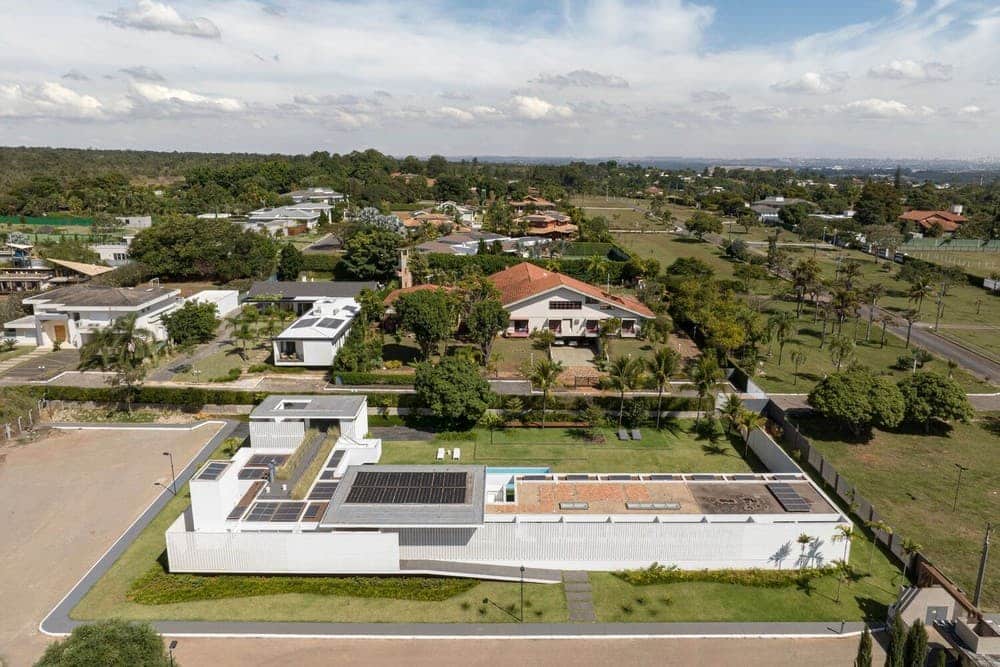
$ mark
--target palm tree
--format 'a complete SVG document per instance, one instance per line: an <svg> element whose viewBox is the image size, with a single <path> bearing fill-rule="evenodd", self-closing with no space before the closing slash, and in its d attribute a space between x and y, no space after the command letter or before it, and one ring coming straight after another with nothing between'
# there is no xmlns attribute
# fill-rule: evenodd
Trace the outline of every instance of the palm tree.
<svg viewBox="0 0 1000 667"><path fill-rule="evenodd" d="M877 547L877 533L881 532L891 536L893 530L891 526L883 521L880 520L876 521L869 521L864 524L873 534L873 539L869 551L869 556L867 568L870 573L874 554Z"/></svg>
<svg viewBox="0 0 1000 667"><path fill-rule="evenodd" d="M921 310L923 300L927 297L932 295L934 288L932 283L926 278L921 276L916 278L910 285L908 296L908 301L916 303L916 311L918 318Z"/></svg>
<svg viewBox="0 0 1000 667"><path fill-rule="evenodd" d="M610 338L618 333L621 328L621 320L616 317L611 317L600 322L599 327L599 340L605 361L609 360L610 356Z"/></svg>
<svg viewBox="0 0 1000 667"><path fill-rule="evenodd" d="M607 275L609 263L605 257L596 254L589 257L586 264L586 272L592 282L599 283L603 282Z"/></svg>
<svg viewBox="0 0 1000 667"><path fill-rule="evenodd" d="M549 393L556 384L560 375L564 369L562 363L548 359L539 359L530 370L529 379L534 387L541 389L543 394L542 413L542 429L545 425L545 414Z"/></svg>
<svg viewBox="0 0 1000 667"><path fill-rule="evenodd" d="M158 349L153 332L137 325L137 314L131 314L117 319L110 326L96 332L90 341L80 349L80 369L96 367L115 372L108 380L109 384L121 390L127 413L131 411L132 405L146 374L145 360L156 355Z"/></svg>
<svg viewBox="0 0 1000 667"><path fill-rule="evenodd" d="M611 362L608 372L609 385L620 393L620 404L618 416L618 427L622 424L625 392L635 389L640 383L643 375L643 365L640 360L622 356L616 358Z"/></svg>
<svg viewBox="0 0 1000 667"><path fill-rule="evenodd" d="M660 428L662 405L662 398L665 391L669 391L669 383L671 376L677 372L680 361L680 355L671 348L665 346L656 350L651 358L646 359L645 364L646 370L654 381L656 385L658 394L657 399L657 406L656 429Z"/></svg>
<svg viewBox="0 0 1000 667"><path fill-rule="evenodd" d="M836 560L833 562L835 577L836 575L838 584L835 602L839 604L841 601L841 592L843 583L852 573L849 564L843 560Z"/></svg>
<svg viewBox="0 0 1000 667"><path fill-rule="evenodd" d="M488 429L490 433L490 444L494 445L494 431L498 428L502 428L504 424L504 420L500 415L493 412L486 412L480 420L480 425Z"/></svg>
<svg viewBox="0 0 1000 667"><path fill-rule="evenodd" d="M727 424L727 431L731 433L733 429L739 426L739 420L744 409L742 401L736 393L728 395L726 401L721 409L721 413Z"/></svg>
<svg viewBox="0 0 1000 667"><path fill-rule="evenodd" d="M748 456L749 446L749 441L751 433L755 430L764 426L766 421L762 414L749 410L744 410L740 413L738 423L745 430L744 439L744 456Z"/></svg>
<svg viewBox="0 0 1000 667"><path fill-rule="evenodd" d="M800 317L805 295L814 284L819 280L821 273L819 265L815 259L811 258L799 261L792 271L792 282L797 296L796 317Z"/></svg>
<svg viewBox="0 0 1000 667"><path fill-rule="evenodd" d="M909 563L913 555L923 549L922 545L913 540L908 538L904 538L901 546L908 559L904 564L904 577L908 576L908 571Z"/></svg>
<svg viewBox="0 0 1000 667"><path fill-rule="evenodd" d="M709 351L697 359L690 367L688 374L695 386L699 398L698 405L698 420L700 421L704 400L724 377L713 352Z"/></svg>
<svg viewBox="0 0 1000 667"><path fill-rule="evenodd" d="M838 524L835 530L835 534L832 539L835 542L845 541L844 554L842 561L845 565L848 561L848 551L853 533L853 526L849 524Z"/></svg>
<svg viewBox="0 0 1000 667"><path fill-rule="evenodd" d="M919 310L915 310L911 309L904 312L902 316L907 323L907 334L904 348L909 349L912 327L917 320L919 316Z"/></svg>
<svg viewBox="0 0 1000 667"><path fill-rule="evenodd" d="M773 327L773 332L779 346L779 355L777 364L780 367L783 355L783 349L788 339L789 334L792 332L795 318L791 313L780 313L772 315Z"/></svg>
<svg viewBox="0 0 1000 667"><path fill-rule="evenodd" d="M873 283L865 288L864 292L869 304L869 314L865 338L866 342L870 340L870 335L875 314L878 300L885 292L885 287L880 283Z"/></svg>
<svg viewBox="0 0 1000 667"><path fill-rule="evenodd" d="M854 283L857 277L861 276L861 264L857 261L848 261L841 267L841 280L845 287L849 290L853 289Z"/></svg>
<svg viewBox="0 0 1000 667"><path fill-rule="evenodd" d="M806 354L801 350L796 350L791 354L791 358L793 365L793 386L797 384L799 366L806 361Z"/></svg>
<svg viewBox="0 0 1000 667"><path fill-rule="evenodd" d="M855 345L854 341L846 336L839 335L832 338L830 342L830 351L831 357L836 366L837 372L840 372L843 363L851 357Z"/></svg>

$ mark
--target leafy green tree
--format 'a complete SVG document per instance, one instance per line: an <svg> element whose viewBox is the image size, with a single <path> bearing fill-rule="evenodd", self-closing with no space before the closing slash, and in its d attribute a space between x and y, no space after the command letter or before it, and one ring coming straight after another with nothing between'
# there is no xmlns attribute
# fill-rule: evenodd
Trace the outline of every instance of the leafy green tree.
<svg viewBox="0 0 1000 667"><path fill-rule="evenodd" d="M541 422L542 428L544 428L546 415L547 401L552 388L556 386L559 377L564 369L562 363L545 358L537 361L534 364L529 370L528 377L533 387L541 390L543 395L542 404L542 417Z"/></svg>
<svg viewBox="0 0 1000 667"><path fill-rule="evenodd" d="M492 346L497 335L508 327L509 321L509 313L503 306L499 299L489 298L472 304L468 316L465 321L465 325L471 340L480 346L484 363L489 359Z"/></svg>
<svg viewBox="0 0 1000 667"><path fill-rule="evenodd" d="M494 445L494 431L497 429L503 428L505 421L499 414L492 412L486 412L479 421L479 424L483 427L488 429L490 433L490 444Z"/></svg>
<svg viewBox="0 0 1000 667"><path fill-rule="evenodd" d="M924 667L927 655L928 647L928 636L923 623L918 617L911 625L906 637L904 649L904 661L905 667Z"/></svg>
<svg viewBox="0 0 1000 667"><path fill-rule="evenodd" d="M717 234L721 234L723 229L721 220L717 217L703 211L697 211L693 215L685 224L686 228L699 239L703 239L705 235L710 233Z"/></svg>
<svg viewBox="0 0 1000 667"><path fill-rule="evenodd" d="M780 221L789 227L796 228L807 220L812 210L811 206L803 202L799 202L787 206L783 206L779 211L778 216Z"/></svg>
<svg viewBox="0 0 1000 667"><path fill-rule="evenodd" d="M873 647L871 631L865 625L860 640L857 655L854 662L854 667L872 667L872 655Z"/></svg>
<svg viewBox="0 0 1000 667"><path fill-rule="evenodd" d="M116 319L111 325L95 332L90 340L81 347L79 367L83 370L94 368L114 372L106 381L116 390L127 411L131 411L132 405L141 388L146 373L145 360L154 357L158 350L156 342L152 332L137 325L137 315L131 314Z"/></svg>
<svg viewBox="0 0 1000 667"><path fill-rule="evenodd" d="M931 424L935 420L947 423L954 420L967 421L973 417L973 409L963 389L955 380L932 372L920 371L908 375L897 383L905 404L905 421L915 424L924 424L925 432L929 432Z"/></svg>
<svg viewBox="0 0 1000 667"><path fill-rule="evenodd" d="M763 415L754 411L745 409L741 412L737 423L744 429L744 456L747 457L749 450L749 440L753 431L764 426L766 421Z"/></svg>
<svg viewBox="0 0 1000 667"><path fill-rule="evenodd" d="M277 269L277 278L281 281L296 281L304 268L304 261L302 253L291 243L287 243L281 248Z"/></svg>
<svg viewBox="0 0 1000 667"><path fill-rule="evenodd" d="M421 350L424 359L429 359L431 355L437 352L440 344L452 334L455 328L455 318L452 302L445 289L424 290L402 294L394 304L400 329L413 334Z"/></svg>
<svg viewBox="0 0 1000 667"><path fill-rule="evenodd" d="M905 403L900 389L885 378L875 375L871 370L861 367L852 367L846 371L832 374L820 381L809 394L808 403L826 418L839 422L857 437L870 434L870 427L893 428L901 422L905 413Z"/></svg>
<svg viewBox="0 0 1000 667"><path fill-rule="evenodd" d="M429 408L434 415L455 426L466 427L477 422L489 406L491 393L488 382L479 374L478 369L474 363L458 357L445 357L437 365L426 362L419 364L415 373L414 388L420 404Z"/></svg>
<svg viewBox="0 0 1000 667"><path fill-rule="evenodd" d="M165 667L172 664L161 636L147 623L135 623L117 619L113 619L77 626L68 637L50 644L35 667L90 667L96 665L120 666Z"/></svg>
<svg viewBox="0 0 1000 667"><path fill-rule="evenodd" d="M727 433L730 433L739 426L739 421L744 409L743 403L738 394L728 394L724 404L720 411L723 419L726 423Z"/></svg>
<svg viewBox="0 0 1000 667"><path fill-rule="evenodd" d="M213 339L220 322L217 316L217 306L212 303L196 301L187 301L178 309L159 318L164 325L172 342L181 347L207 342Z"/></svg>
<svg viewBox="0 0 1000 667"><path fill-rule="evenodd" d="M98 253L90 248L88 244L78 239L62 238L58 241L38 244L37 252L42 258L93 264L103 264Z"/></svg>
<svg viewBox="0 0 1000 667"><path fill-rule="evenodd" d="M662 403L663 394L670 390L670 379L677 371L680 365L680 355L674 350L666 346L657 349L651 357L646 359L645 366L657 389L657 408L656 427L658 431L661 423Z"/></svg>
<svg viewBox="0 0 1000 667"><path fill-rule="evenodd" d="M382 334L364 322L358 321L353 326L333 362L333 371L367 372L375 369L382 365Z"/></svg>
<svg viewBox="0 0 1000 667"><path fill-rule="evenodd" d="M625 392L633 390L640 385L643 375L643 364L638 358L622 356L612 360L608 370L608 385L620 394L620 404L617 424L621 427L623 414Z"/></svg>
<svg viewBox="0 0 1000 667"><path fill-rule="evenodd" d="M806 354L801 350L796 350L791 353L791 358L793 365L793 386L797 384L799 367L806 361Z"/></svg>
<svg viewBox="0 0 1000 667"><path fill-rule="evenodd" d="M855 343L848 336L838 335L831 339L829 347L831 358L836 367L837 372L839 373L844 362L849 360L853 354Z"/></svg>
<svg viewBox="0 0 1000 667"><path fill-rule="evenodd" d="M346 272L352 277L359 280L386 280L393 276L398 264L398 251L402 238L394 231L376 228L368 228L357 232L347 239L343 247L344 253L341 261Z"/></svg>
<svg viewBox="0 0 1000 667"><path fill-rule="evenodd" d="M859 199L855 205L855 214L853 221L861 226L895 224L902 212L901 198L899 193L890 183L875 181L869 181L864 187Z"/></svg>

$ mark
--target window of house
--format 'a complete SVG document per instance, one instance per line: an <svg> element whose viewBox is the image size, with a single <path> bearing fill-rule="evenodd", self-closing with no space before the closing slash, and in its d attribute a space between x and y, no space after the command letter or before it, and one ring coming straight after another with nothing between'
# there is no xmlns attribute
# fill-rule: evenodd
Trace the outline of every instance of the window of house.
<svg viewBox="0 0 1000 667"><path fill-rule="evenodd" d="M635 325L636 323L634 319L622 319L622 331L627 332L633 332L635 329Z"/></svg>
<svg viewBox="0 0 1000 667"><path fill-rule="evenodd" d="M528 333L528 320L514 320L513 323L514 331L517 333Z"/></svg>
<svg viewBox="0 0 1000 667"><path fill-rule="evenodd" d="M561 333L561 329L562 321L560 320L549 320L549 329L554 333Z"/></svg>
<svg viewBox="0 0 1000 667"><path fill-rule="evenodd" d="M591 305L599 303L599 300L593 297L588 296L587 298L586 296L585 302L589 305Z"/></svg>
<svg viewBox="0 0 1000 667"><path fill-rule="evenodd" d="M582 302L578 301L572 301L554 300L549 302L549 308L552 310L578 310L582 309Z"/></svg>
<svg viewBox="0 0 1000 667"><path fill-rule="evenodd" d="M586 320L585 327L587 332L594 332L598 331L599 327L599 320L588 319L590 320Z"/></svg>

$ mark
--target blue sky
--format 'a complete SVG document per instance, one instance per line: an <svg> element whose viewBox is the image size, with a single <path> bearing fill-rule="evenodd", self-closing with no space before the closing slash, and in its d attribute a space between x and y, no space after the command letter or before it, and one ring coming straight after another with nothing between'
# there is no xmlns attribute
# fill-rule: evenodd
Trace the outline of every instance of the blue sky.
<svg viewBox="0 0 1000 667"><path fill-rule="evenodd" d="M1000 134L994 131L1000 99L1000 4L983 0L851 0L811 2L768 0L566 0L562 2L418 2L315 0L32 0L0 0L6 26L0 37L0 143L198 150L309 152L318 149L343 152L371 146L394 154L616 156L993 157L1000 155ZM46 25L46 40L37 39L38 25Z"/></svg>

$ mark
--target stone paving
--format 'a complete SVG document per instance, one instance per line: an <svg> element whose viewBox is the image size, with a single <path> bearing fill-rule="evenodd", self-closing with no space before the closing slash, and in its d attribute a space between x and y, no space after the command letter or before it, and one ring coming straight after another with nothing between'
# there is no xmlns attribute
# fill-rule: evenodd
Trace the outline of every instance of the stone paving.
<svg viewBox="0 0 1000 667"><path fill-rule="evenodd" d="M596 622L596 616L594 608L591 588L588 573L581 571L563 571L562 576L570 622Z"/></svg>

